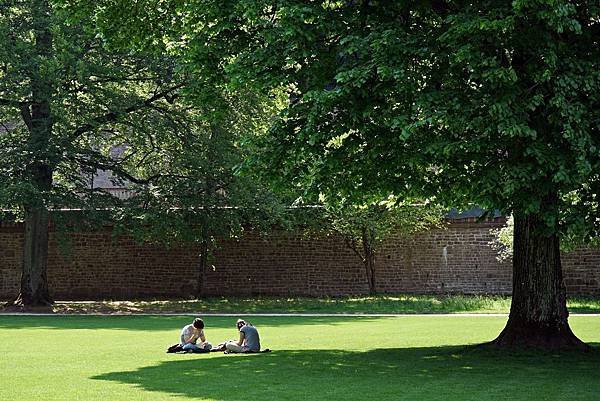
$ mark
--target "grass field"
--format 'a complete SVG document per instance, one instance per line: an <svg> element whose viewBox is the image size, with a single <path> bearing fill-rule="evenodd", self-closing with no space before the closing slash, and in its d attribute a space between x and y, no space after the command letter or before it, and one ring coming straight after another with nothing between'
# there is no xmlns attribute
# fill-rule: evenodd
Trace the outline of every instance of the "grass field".
<svg viewBox="0 0 600 401"><path fill-rule="evenodd" d="M430 316L384 317L248 317L259 329L263 346L274 350L271 354L226 355L221 353L201 354L165 354L165 347L177 341L180 328L189 321L190 317L128 316L0 316L0 400L14 401L47 400L239 400L578 400L600 400L600 316L571 316L571 325L578 336L595 347L592 352L583 354L543 354L528 352L503 354L471 346L494 338L505 324L505 317ZM205 317L207 338L214 343L235 337L234 317Z"/></svg>
<svg viewBox="0 0 600 401"><path fill-rule="evenodd" d="M474 295L399 295L362 296L331 298L277 297L236 297L206 298L199 300L96 301L90 302L57 302L53 311L60 313L141 313L145 312L156 313L271 313L372 313L395 314L436 313L509 313L511 298L506 296ZM568 299L568 308L572 313L600 313L600 298L588 298L580 297Z"/></svg>

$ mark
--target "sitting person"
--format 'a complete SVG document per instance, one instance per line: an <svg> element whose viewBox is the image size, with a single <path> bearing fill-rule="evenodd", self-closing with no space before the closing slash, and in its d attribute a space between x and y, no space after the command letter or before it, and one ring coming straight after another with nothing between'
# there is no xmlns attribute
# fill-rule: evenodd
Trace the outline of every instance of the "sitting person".
<svg viewBox="0 0 600 401"><path fill-rule="evenodd" d="M236 326L239 332L239 341L231 340L225 343L226 352L233 353L239 353L260 352L260 338L257 329L248 322L241 319L236 321Z"/></svg>
<svg viewBox="0 0 600 401"><path fill-rule="evenodd" d="M202 319L196 317L191 324L184 326L181 332L180 341L181 349L184 351L200 353L203 352L209 352L212 347L212 345L206 341L204 333L204 323ZM197 344L198 339L201 341Z"/></svg>

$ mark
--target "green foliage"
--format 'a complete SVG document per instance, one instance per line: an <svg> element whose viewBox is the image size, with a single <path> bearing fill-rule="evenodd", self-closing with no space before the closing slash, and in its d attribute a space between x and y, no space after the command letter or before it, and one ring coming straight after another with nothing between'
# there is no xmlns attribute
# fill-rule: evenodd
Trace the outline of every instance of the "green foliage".
<svg viewBox="0 0 600 401"><path fill-rule="evenodd" d="M321 230L343 237L347 245L357 253L363 261L376 252L381 242L390 237L406 237L442 225L443 215L441 208L430 205L405 205L399 204L391 198L388 202L375 203L362 206L341 203L325 202L324 213Z"/></svg>
<svg viewBox="0 0 600 401"><path fill-rule="evenodd" d="M501 228L492 230L492 234L495 236L495 240L490 244L498 253L498 259L502 261L512 259L513 252L514 230L514 220L513 216L510 216L507 221L507 225ZM560 244L561 251L567 252L572 251L579 246L587 246L600 247L600 237L585 238L585 235L581 233L577 234L576 233L564 235ZM580 226L571 226L569 230L573 230L586 226L582 225Z"/></svg>
<svg viewBox="0 0 600 401"><path fill-rule="evenodd" d="M510 216L507 221L506 226L496 229L491 230L491 232L495 238L489 245L498 252L497 259L501 261L509 260L513 254L514 221L514 217Z"/></svg>
<svg viewBox="0 0 600 401"><path fill-rule="evenodd" d="M324 88L335 80L329 69L338 61L352 55L352 50L338 55L330 47L331 36L346 28L345 18L352 17L340 3L330 2L308 4L296 1L267 2L241 1L216 2L208 1L177 2L163 0L153 12L146 12L147 1L139 1L127 12L109 1L95 4L84 2L83 6L95 10L97 27L111 45L164 50L187 62L195 77L215 84L224 85L240 98L247 100L247 93L261 93L270 99L270 114L280 113L279 117L255 127L241 141L245 158L240 161L239 179L257 173L263 178L268 177L279 194L290 201L302 194L304 204L319 204L319 195L326 195L328 199L348 199L343 202L327 202L324 219L329 225L326 230L344 231L353 239L363 237L357 233L369 222L368 232L376 233L377 241L385 236L392 226L418 229L430 225L424 209L404 207L393 208L374 205L380 201L367 197L356 199L363 190L358 173L350 174L354 164L350 159L344 163L348 174L338 174L336 157L342 156L345 145L354 140L353 134L369 136L369 132L346 132L343 126L336 136L329 139L325 151L332 154L331 162L311 166L311 157L322 157L308 151L319 146L316 132L308 134L294 126L286 125L288 118L323 118L313 110L306 109L304 98L326 102L331 96ZM327 169L331 174L331 181L346 180L338 183L346 191L356 187L355 196L346 197L323 186L320 179L328 174L318 169ZM317 210L297 209L287 213L287 224L295 225L298 219L309 223L313 217L303 219L300 215L305 212L311 217ZM226 119L236 107L211 101L215 113ZM281 154L264 153L264 148L274 150L274 141L282 141ZM347 119L341 115L326 127L342 126ZM287 138L301 142L303 148L285 148L289 143ZM337 108L336 112L353 114L356 110ZM359 46L343 38L343 45ZM305 168L315 173L303 175ZM370 178L366 176L365 185L370 185ZM194 98L196 103L202 103L203 99ZM390 191L379 191L387 197ZM295 104L294 98L303 99ZM275 215L283 216L280 209ZM367 208L355 205L372 205ZM332 103L326 107L337 107Z"/></svg>
<svg viewBox="0 0 600 401"><path fill-rule="evenodd" d="M33 18L40 7L24 2L4 1L0 3L0 121L6 128L0 130L0 207L19 214L27 204L43 205L47 208L77 208L85 210L76 215L56 217L62 228L79 224L84 220L115 221L123 232L134 233L139 239L163 241L212 241L217 236L238 235L246 224L266 228L279 207L278 200L252 177L236 174L236 168L245 156L241 145L245 137L266 130L269 118L277 111L279 99L276 94L240 88L234 92L227 87L222 77L224 54L217 57L211 52L195 57L193 64L180 48L191 44L182 38L173 39L164 31L164 39L152 36L149 42L136 42L136 35L147 31L127 22L113 32L103 31L112 24L108 10L123 14L125 9L114 9L90 2L56 1L48 1L48 15L42 19ZM50 130L43 136L35 137L28 122L36 91L32 84L36 79L46 82ZM115 183L126 184L134 197L120 199L90 186L90 179L97 170L110 171ZM34 34L42 22L51 34L51 46L47 55L39 56ZM43 188L37 184L29 168L36 163L46 165L52 176L51 187ZM169 21L160 19L172 8L157 7L149 16L159 18L142 24L156 32L158 22L166 27ZM199 35L211 34L200 25L195 25ZM142 11L132 4L126 14ZM123 152L115 157L114 149L119 149Z"/></svg>
<svg viewBox="0 0 600 401"><path fill-rule="evenodd" d="M48 207L84 207L93 203L100 207L114 204L116 200L96 191L89 191L89 175L99 169L111 170L118 180L144 181L150 179L141 169L131 168L139 162L156 156L156 149L151 149L150 142L160 142L183 108L176 100L186 78L169 58L129 51L107 51L93 30L91 16L76 20L69 9L50 4L45 18L35 18L41 5L8 1L2 3L2 13L0 17L0 79L0 121L6 125L0 136L0 179L1 185L0 204L3 208L18 210L28 203L40 203ZM51 188L39 187L32 172L35 165L45 165L52 175ZM44 103L50 113L45 122L48 128L42 135L36 133L35 108ZM49 31L48 48L44 54L40 54L35 33L40 30ZM111 148L127 144L129 148L120 161L110 156Z"/></svg>

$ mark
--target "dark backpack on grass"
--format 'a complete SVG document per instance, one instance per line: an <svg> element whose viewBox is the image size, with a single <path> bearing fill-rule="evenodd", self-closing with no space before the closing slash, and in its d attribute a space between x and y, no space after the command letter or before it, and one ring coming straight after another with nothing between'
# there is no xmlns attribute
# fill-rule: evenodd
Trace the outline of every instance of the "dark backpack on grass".
<svg viewBox="0 0 600 401"><path fill-rule="evenodd" d="M169 353L174 353L183 351L183 347L178 343L179 344L175 344L169 347L168 348L166 352Z"/></svg>

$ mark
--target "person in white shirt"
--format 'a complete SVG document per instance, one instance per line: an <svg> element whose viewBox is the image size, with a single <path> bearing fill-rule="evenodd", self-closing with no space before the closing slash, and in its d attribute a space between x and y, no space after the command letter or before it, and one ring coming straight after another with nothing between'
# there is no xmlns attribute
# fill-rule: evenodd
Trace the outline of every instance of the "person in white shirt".
<svg viewBox="0 0 600 401"><path fill-rule="evenodd" d="M199 352L208 352L212 347L210 343L206 342L206 338L204 332L204 324L203 320L199 318L195 318L192 323L183 327L180 337L180 343L184 351ZM197 343L199 339L201 343Z"/></svg>

